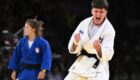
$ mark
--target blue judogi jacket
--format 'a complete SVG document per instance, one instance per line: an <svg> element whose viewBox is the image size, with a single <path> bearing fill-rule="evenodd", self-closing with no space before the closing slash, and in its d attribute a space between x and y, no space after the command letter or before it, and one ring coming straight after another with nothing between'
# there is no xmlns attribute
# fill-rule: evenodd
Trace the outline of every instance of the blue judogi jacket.
<svg viewBox="0 0 140 80"><path fill-rule="evenodd" d="M51 67L51 60L52 62L51 51L50 46L48 42L48 41L41 37L36 37L36 38L33 43L30 49L29 48L28 43L28 39L27 37L23 37L19 42L11 58L9 63L8 68L13 70L17 70L21 68L20 65L23 64L41 64L40 69L40 70L45 69L49 71L50 71Z"/></svg>

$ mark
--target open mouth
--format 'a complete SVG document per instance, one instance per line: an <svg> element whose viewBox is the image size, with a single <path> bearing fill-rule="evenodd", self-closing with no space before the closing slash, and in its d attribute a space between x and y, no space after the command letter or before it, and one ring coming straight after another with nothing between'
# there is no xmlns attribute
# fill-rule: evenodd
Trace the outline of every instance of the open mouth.
<svg viewBox="0 0 140 80"><path fill-rule="evenodd" d="M96 16L96 20L100 21L99 20L102 18L97 17Z"/></svg>

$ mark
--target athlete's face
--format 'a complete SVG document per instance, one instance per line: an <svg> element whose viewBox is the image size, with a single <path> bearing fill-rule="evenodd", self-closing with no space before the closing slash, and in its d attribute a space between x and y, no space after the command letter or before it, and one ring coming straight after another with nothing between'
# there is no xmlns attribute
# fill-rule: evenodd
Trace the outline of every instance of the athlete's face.
<svg viewBox="0 0 140 80"><path fill-rule="evenodd" d="M24 27L24 36L28 36L35 33L35 29L31 27L27 22Z"/></svg>
<svg viewBox="0 0 140 80"><path fill-rule="evenodd" d="M107 14L107 10L103 8L92 8L91 12L93 16L93 20L94 24L99 25L101 25L103 22Z"/></svg>

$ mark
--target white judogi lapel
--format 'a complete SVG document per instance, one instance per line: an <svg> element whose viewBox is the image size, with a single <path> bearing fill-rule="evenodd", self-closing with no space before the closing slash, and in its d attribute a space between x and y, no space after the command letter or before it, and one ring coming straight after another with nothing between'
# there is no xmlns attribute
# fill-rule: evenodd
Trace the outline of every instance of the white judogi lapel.
<svg viewBox="0 0 140 80"><path fill-rule="evenodd" d="M98 31L97 31L91 39L90 40L88 35L88 39L87 43L84 44L83 48L89 53L96 54L97 53L94 47L93 46L94 41L99 39L99 37L101 37L103 32L105 28L106 19L105 21L102 25L102 27L101 25ZM91 17L90 22L92 22L92 18ZM88 30L86 30L86 35L88 32ZM88 23L84 23L86 24ZM86 26L87 25L85 25L85 26ZM98 55L97 54L97 56L98 56Z"/></svg>

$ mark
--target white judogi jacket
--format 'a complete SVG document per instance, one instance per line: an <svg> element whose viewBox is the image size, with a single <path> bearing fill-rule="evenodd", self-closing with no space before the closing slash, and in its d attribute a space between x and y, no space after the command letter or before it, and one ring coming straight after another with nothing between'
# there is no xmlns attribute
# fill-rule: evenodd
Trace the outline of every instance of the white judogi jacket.
<svg viewBox="0 0 140 80"><path fill-rule="evenodd" d="M95 78L97 77L97 73L105 73L101 75L105 75L105 74L109 76L109 66L108 61L111 60L112 57L114 53L114 48L113 50L114 43L115 31L113 27L110 22L109 22L107 18L105 20L102 25L101 25L99 29L90 40L88 33L88 29L90 25L93 20L92 21L92 17L90 17L86 19L81 22L76 29L73 34L69 42L68 48L70 53L73 54L77 54L78 57L74 63L70 68L69 71L72 72L79 74L82 76L89 77L95 77ZM100 61L100 62L96 69L94 68L93 67L93 66L96 61L96 59L94 58L90 58L86 56L82 55L80 55L81 53L79 52L83 49L85 50L89 53L92 54L96 54L98 58ZM99 57L96 50L93 46L94 41L99 39L100 36L101 38L102 36L103 40L101 44L102 58L99 58ZM76 51L71 51L72 48L73 50L74 34L77 34L75 33L80 33L81 40L80 41L78 44L78 47L74 50ZM79 55L81 56L78 56Z"/></svg>

